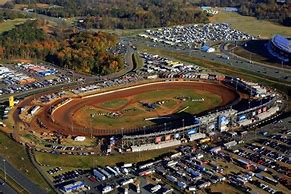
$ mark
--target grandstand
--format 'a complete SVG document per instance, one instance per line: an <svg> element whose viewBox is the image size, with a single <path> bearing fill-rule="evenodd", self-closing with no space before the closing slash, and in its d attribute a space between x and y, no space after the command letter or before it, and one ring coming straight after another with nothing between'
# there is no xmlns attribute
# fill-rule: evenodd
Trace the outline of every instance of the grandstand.
<svg viewBox="0 0 291 194"><path fill-rule="evenodd" d="M291 61L291 41L287 39L280 35L275 35L268 44L267 47L269 52L272 56L276 58L282 62L287 63Z"/></svg>

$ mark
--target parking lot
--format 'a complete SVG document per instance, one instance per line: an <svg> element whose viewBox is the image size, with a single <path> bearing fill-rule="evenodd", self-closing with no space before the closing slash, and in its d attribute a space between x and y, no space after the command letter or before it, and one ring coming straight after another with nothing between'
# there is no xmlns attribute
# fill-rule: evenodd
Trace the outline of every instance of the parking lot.
<svg viewBox="0 0 291 194"><path fill-rule="evenodd" d="M249 40L256 39L256 37L240 31L232 28L226 23L220 23L216 24L210 23L208 24L197 24L191 25L179 26L160 28L156 30L146 30L144 34L139 34L139 36L145 38L149 39L154 42L164 43L171 46L177 46L183 48L199 48L204 43L211 41L215 42L220 41L230 41Z"/></svg>
<svg viewBox="0 0 291 194"><path fill-rule="evenodd" d="M288 119L286 120L272 123L261 129L256 131L232 133L227 133L221 135L217 134L211 138L212 143L194 142L189 145L184 145L177 148L175 153L170 153L161 158L137 164L120 164L116 166L97 167L93 169L77 170L69 170L68 172L59 168L53 168L48 172L58 188L73 181L82 181L86 186L87 190L83 188L83 193L105 193L109 192L116 193L138 193L139 190L142 193L181 193L190 192L202 193L220 191L227 191L233 193L258 193L262 194L273 193L271 194L288 193L290 189L290 148L290 129L288 129ZM239 144L227 148L222 144L234 140L240 140ZM99 173L94 172L96 169Z"/></svg>
<svg viewBox="0 0 291 194"><path fill-rule="evenodd" d="M71 82L71 77L62 73L54 67L43 65L27 64L23 63L19 63L15 65L10 64L8 65L0 65L0 95L11 94L24 91L32 90L38 88L46 87L60 83L67 83Z"/></svg>

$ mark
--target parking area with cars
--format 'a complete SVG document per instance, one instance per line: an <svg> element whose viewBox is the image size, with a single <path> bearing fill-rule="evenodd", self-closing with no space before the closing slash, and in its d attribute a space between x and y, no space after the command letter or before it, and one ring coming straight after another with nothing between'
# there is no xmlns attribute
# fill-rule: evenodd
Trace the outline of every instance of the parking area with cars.
<svg viewBox="0 0 291 194"><path fill-rule="evenodd" d="M180 26L168 27L160 28L156 30L146 30L145 33L138 35L141 37L149 39L154 42L164 43L171 46L175 46L191 48L196 48L200 47L202 43L205 43L211 41L232 41L247 40L256 39L256 37L240 31L232 28L226 23L218 23L216 24L212 23L207 24L199 24Z"/></svg>
<svg viewBox="0 0 291 194"><path fill-rule="evenodd" d="M79 190L73 192L94 193L182 193L188 192L193 193L215 192L218 187L230 192L235 192L265 194L269 193L274 194L287 193L291 190L290 181L290 162L288 145L290 145L290 129L284 127L280 127L273 131L266 132L262 129L246 133L245 131L216 134L211 136L211 141L198 141L185 145L178 146L175 151L158 158L143 162L134 164L124 164L120 163L115 166L96 166L95 168L82 170L81 169L65 171L58 167L52 168L47 171L52 178L56 187L61 190L64 185L81 182L83 183ZM225 147L224 144L231 141L237 141L238 143L230 147ZM87 186L85 191L83 185Z"/></svg>
<svg viewBox="0 0 291 194"><path fill-rule="evenodd" d="M46 87L57 84L62 83L71 82L71 77L65 74L60 70L56 69L56 67L52 67L44 64L40 65L33 64L27 63L20 63L16 64L8 64L4 65L4 64L0 65L0 95L11 94L24 91L31 90L38 88Z"/></svg>
<svg viewBox="0 0 291 194"><path fill-rule="evenodd" d="M235 133L231 132L211 136L211 142L197 141L187 145L179 146L174 153L169 153L160 158L135 164L122 164L115 166L98 167L84 171L85 173L76 177L72 176L59 183L64 183L71 180L84 182L90 189L84 193L105 193L109 192L116 193L183 193L187 192L194 193L201 193L213 191L218 188L227 191L248 193L273 194L287 193L291 190L290 183L290 151L289 147L291 130L287 128L279 127L272 131L271 129L266 133L265 129L260 129L256 131L251 131L247 133L243 131ZM230 147L226 148L223 144L231 141L237 141L238 143ZM267 126L269 127L278 126L273 123Z"/></svg>

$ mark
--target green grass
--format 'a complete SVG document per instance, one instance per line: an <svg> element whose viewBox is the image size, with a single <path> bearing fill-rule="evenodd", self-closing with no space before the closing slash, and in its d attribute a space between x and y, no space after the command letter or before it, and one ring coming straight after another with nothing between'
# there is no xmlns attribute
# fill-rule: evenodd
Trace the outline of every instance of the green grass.
<svg viewBox="0 0 291 194"><path fill-rule="evenodd" d="M169 108L174 107L176 105L176 101L175 101L171 99L166 101L165 102L163 105L164 107Z"/></svg>
<svg viewBox="0 0 291 194"><path fill-rule="evenodd" d="M125 127L123 128L130 127L141 127L144 125L148 125L151 123L141 120L134 120L131 118L137 115L141 115L145 112L139 109L135 109L135 111L131 111L123 114L123 116L115 118L116 117L101 116L97 116L94 118L92 118L92 123L94 126L98 126L101 128L120 128Z"/></svg>
<svg viewBox="0 0 291 194"><path fill-rule="evenodd" d="M109 33L116 34L118 36L134 36L144 32L147 29L93 29L91 30L98 31L103 31Z"/></svg>
<svg viewBox="0 0 291 194"><path fill-rule="evenodd" d="M6 158L10 163L22 173L28 177L34 182L49 193L53 192L52 191L48 184L45 181L41 176L30 161L30 160L24 146L21 145L17 143L11 139L1 132L0 133L0 154Z"/></svg>
<svg viewBox="0 0 291 194"><path fill-rule="evenodd" d="M101 104L101 107L107 108L111 108L114 109L118 108L127 104L128 100L124 99L115 99L117 100L108 101Z"/></svg>
<svg viewBox="0 0 291 194"><path fill-rule="evenodd" d="M185 107L190 106L185 112L193 114L196 114L219 105L221 101L220 97L211 93L205 91L201 91L188 89L169 89L167 90L159 90L147 92L134 96L133 100L138 102L139 101L149 102L153 103L161 100L170 99L174 99L175 97L184 96L191 97L194 99L200 99L202 96L205 100L205 102L193 102L188 100L181 103L179 110L183 109ZM145 126L153 124L152 123L143 119L147 117L150 117L150 115L144 116L143 113L146 114L143 110L138 110L132 114L128 115L127 113L118 119L105 117L103 117L107 119L104 119L96 121L98 123L106 122L115 127L119 127L127 124L128 123L130 124L131 128L136 127L140 127ZM159 116L153 110L151 116ZM138 106L142 109L146 109L142 105ZM141 116L136 117L139 113ZM170 109L175 107L171 106ZM132 119L133 116L136 119Z"/></svg>
<svg viewBox="0 0 291 194"><path fill-rule="evenodd" d="M288 27L275 23L265 20L259 20L254 17L247 16L243 16L237 13L233 12L218 12L220 13L210 19L212 20L211 21L216 23L223 22L229 23L232 27L247 33L254 35L259 35L264 38L269 38L273 36L275 34L280 34L284 36L291 37L291 32L290 27Z"/></svg>
<svg viewBox="0 0 291 194"><path fill-rule="evenodd" d="M139 69L143 67L144 63L140 56L138 52L134 52L132 57L133 59L134 67L135 65L136 69Z"/></svg>
<svg viewBox="0 0 291 194"><path fill-rule="evenodd" d="M129 153L119 154L119 153L109 156L99 156L95 155L87 156L63 155L59 155L47 153L35 152L35 157L38 162L42 164L53 166L69 167L80 168L90 168L98 166L96 165L103 167L107 165L117 165L115 164L121 162L130 163L134 163L147 160L152 159L161 155L169 152L174 151L175 147L171 147L173 148L167 148L156 150L140 152L141 153Z"/></svg>
<svg viewBox="0 0 291 194"><path fill-rule="evenodd" d="M146 126L153 125L152 121L146 121L145 118L153 117L162 116L174 113L179 111L186 107L189 107L184 112L195 114L202 112L206 110L211 109L217 106L221 103L221 97L210 92L199 90L195 90L186 88L156 90L154 87L152 90L141 93L130 97L130 99L133 103L119 110L123 115L116 117L105 115L100 115L97 113L109 113L110 111L99 109L104 107L104 103L102 104L97 104L97 108L91 106L87 106L79 110L77 119L81 121L82 125L87 125L88 123L97 128L102 129L108 129L133 128ZM121 98L119 99L105 102L105 107L108 108L117 109L123 105L126 104L129 99L127 98ZM165 105L160 105L154 110L148 109L139 102L145 102L154 103L162 100L167 101L171 101ZM202 102L189 100L183 101L176 99L176 97L182 97L180 96L190 97L193 99L201 99L202 97L206 100ZM91 117L92 114L95 114L95 117Z"/></svg>
<svg viewBox="0 0 291 194"><path fill-rule="evenodd" d="M22 24L28 19L18 18L17 19L11 20L6 20L5 22L1 22L0 25L0 34L1 34L6 31L8 31L15 27L17 25Z"/></svg>

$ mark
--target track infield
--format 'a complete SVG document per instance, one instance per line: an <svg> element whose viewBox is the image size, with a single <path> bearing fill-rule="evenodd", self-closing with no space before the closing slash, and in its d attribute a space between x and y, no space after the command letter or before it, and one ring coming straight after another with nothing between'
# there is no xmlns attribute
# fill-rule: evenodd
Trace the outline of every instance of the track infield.
<svg viewBox="0 0 291 194"><path fill-rule="evenodd" d="M226 105L238 97L237 93L223 84L197 81L188 81L174 82L159 82L147 84L143 84L126 88L118 89L112 91L94 94L90 96L86 96L82 98L73 98L70 102L59 108L52 115L54 122L49 118L47 111L48 107L44 107L37 116L50 130L57 131L67 134L90 135L90 134L98 136L136 132L137 128L153 125L157 123L156 119L152 120L152 118L159 118L164 117L171 118L181 112L192 115L218 107ZM36 122L34 118L32 122Z"/></svg>

